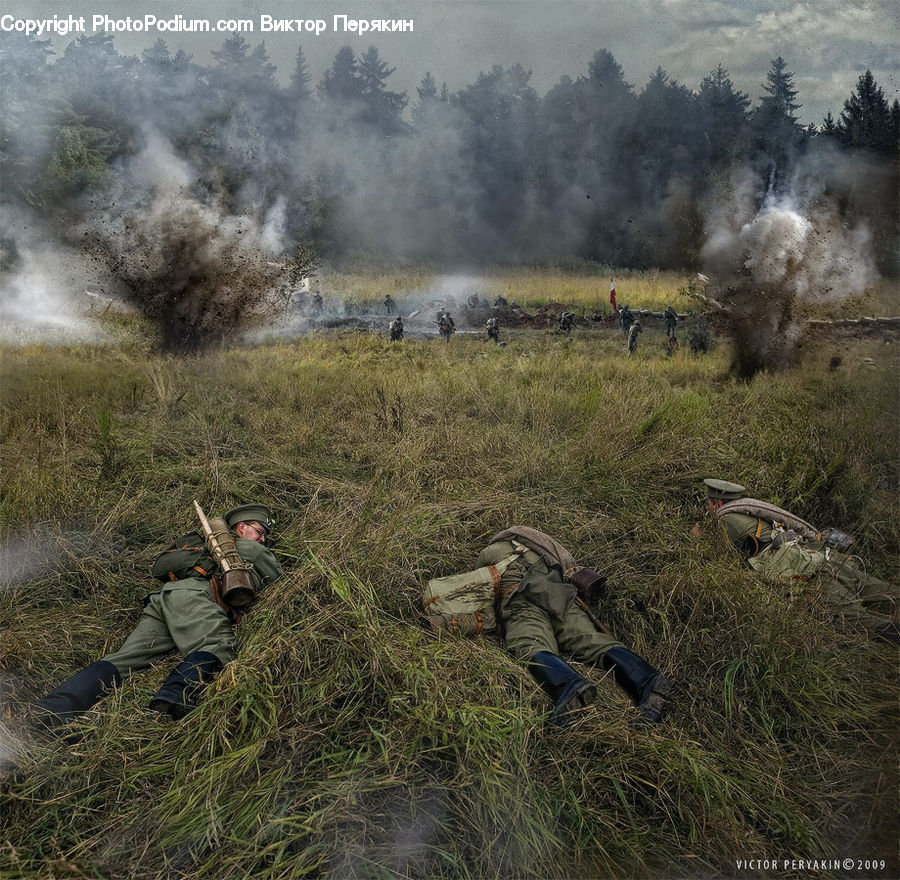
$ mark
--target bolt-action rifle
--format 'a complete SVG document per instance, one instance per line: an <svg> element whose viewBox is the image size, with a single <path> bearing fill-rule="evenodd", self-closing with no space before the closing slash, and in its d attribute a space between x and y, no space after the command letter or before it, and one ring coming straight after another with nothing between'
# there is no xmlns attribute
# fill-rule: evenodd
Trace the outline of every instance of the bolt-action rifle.
<svg viewBox="0 0 900 880"><path fill-rule="evenodd" d="M219 590L222 600L229 606L237 609L246 608L256 597L256 583L251 564L245 562L238 552L234 538L225 520L218 516L209 521L198 503L195 499L194 506L200 521L207 549L220 569Z"/></svg>

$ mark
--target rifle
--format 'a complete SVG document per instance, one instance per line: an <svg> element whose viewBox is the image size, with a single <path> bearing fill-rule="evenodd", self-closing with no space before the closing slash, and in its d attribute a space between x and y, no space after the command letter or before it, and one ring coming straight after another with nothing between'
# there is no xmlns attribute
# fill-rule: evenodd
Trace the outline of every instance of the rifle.
<svg viewBox="0 0 900 880"><path fill-rule="evenodd" d="M222 600L230 607L238 609L245 608L256 598L256 586L251 564L245 562L238 552L234 539L224 519L219 517L208 520L196 499L193 503L201 524L202 533L205 539L206 546L222 573L219 583Z"/></svg>
<svg viewBox="0 0 900 880"><path fill-rule="evenodd" d="M608 635L612 634L608 626L598 619L589 606L580 596L576 596L575 603L578 607L582 609L590 621L598 631Z"/></svg>

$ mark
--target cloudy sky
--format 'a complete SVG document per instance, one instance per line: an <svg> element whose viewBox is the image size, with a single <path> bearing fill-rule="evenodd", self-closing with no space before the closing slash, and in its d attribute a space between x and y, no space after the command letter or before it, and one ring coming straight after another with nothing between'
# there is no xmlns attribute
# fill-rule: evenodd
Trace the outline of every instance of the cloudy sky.
<svg viewBox="0 0 900 880"><path fill-rule="evenodd" d="M347 44L362 52L372 43L396 70L387 85L415 97L415 87L427 70L452 90L465 86L493 64L520 64L533 70L533 84L542 96L563 74L582 75L596 49L609 49L623 68L626 80L640 92L657 66L692 89L719 63L727 68L736 86L758 101L771 58L782 55L795 75L801 121L819 124L828 110L837 115L865 68L870 68L890 101L900 95L898 36L900 29L900 3L895 0L568 0L384 0L378 2L319 0L209 0L202 2L71 0L67 3L48 0L12 1L0 10L18 17L88 16L105 13L117 19L151 13L163 19L174 16L260 20L260 16L327 20L329 28L321 35L255 32L245 36L253 44L263 41L283 80L289 75L298 45L302 45L316 83L340 47ZM361 35L333 31L332 18L336 13L359 19L414 19L414 33ZM170 49L183 48L204 64L227 34L184 34L164 34ZM122 53L137 54L160 34L117 34L115 43ZM58 52L72 39L71 35L52 39Z"/></svg>

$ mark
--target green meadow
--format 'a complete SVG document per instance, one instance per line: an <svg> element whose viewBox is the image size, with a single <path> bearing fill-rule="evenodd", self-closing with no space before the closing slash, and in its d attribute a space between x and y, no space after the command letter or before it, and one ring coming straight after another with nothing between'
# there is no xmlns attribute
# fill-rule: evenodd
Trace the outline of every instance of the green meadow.
<svg viewBox="0 0 900 880"><path fill-rule="evenodd" d="M733 877L897 877L897 652L802 597L792 602L753 578L710 525L695 539L705 476L728 478L815 523L852 531L869 571L897 584L900 529L897 501L898 353L889 336L820 335L803 346L799 366L737 382L730 371L731 342L717 335L707 355L692 355L686 343L666 358L662 328L651 325L629 359L619 330L579 326L568 339L553 330L502 328L503 348L479 334L458 334L448 343L336 330L177 357L156 352L153 331L133 316L105 315L116 343L6 346L2 349L2 541L13 583L0 589L0 683L4 747L15 755L21 771L6 776L0 797L0 878L267 878L490 878ZM276 551L288 571L240 626L241 654L211 686L201 707L181 723L162 723L145 706L172 662L131 678L85 717L76 744L35 738L26 725L29 704L71 673L117 647L139 616L153 558L176 536L194 529L193 498L214 513L253 499L266 500L279 516ZM673 678L671 714L655 729L632 727L635 709L599 669L578 668L598 685L597 703L563 734L546 731L547 698L495 640L436 637L418 625L419 595L425 579L470 568L492 534L513 523L532 524L559 539L581 561L609 575L599 614L619 638ZM562 270L500 271L484 278L483 298L502 293L531 309L552 301L590 310L608 301L609 278ZM431 280L423 269L331 275L326 299L401 299ZM615 276L620 304L695 312L699 304L680 293L689 279L670 273L622 273ZM884 284L817 317L893 314L891 286ZM781 866L782 860L884 860L885 868L808 870ZM739 860L778 859L779 868L740 872Z"/></svg>

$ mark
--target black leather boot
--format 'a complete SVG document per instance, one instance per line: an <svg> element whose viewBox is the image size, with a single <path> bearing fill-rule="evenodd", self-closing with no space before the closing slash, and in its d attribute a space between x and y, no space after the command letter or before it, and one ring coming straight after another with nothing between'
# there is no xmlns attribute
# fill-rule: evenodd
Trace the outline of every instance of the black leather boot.
<svg viewBox="0 0 900 880"><path fill-rule="evenodd" d="M188 655L167 677L149 705L151 709L177 720L181 719L196 707L201 692L224 665L213 653L198 651Z"/></svg>
<svg viewBox="0 0 900 880"><path fill-rule="evenodd" d="M603 665L607 670L612 669L617 683L635 703L644 722L658 723L661 719L666 703L671 691L671 682L667 677L653 668L639 656L621 647L613 647L608 650L603 658Z"/></svg>
<svg viewBox="0 0 900 880"><path fill-rule="evenodd" d="M596 697L596 687L572 668L556 655L549 652L539 652L534 655L529 664L529 671L553 702L554 706L550 721L557 726L566 726L572 719L570 715L593 702Z"/></svg>
<svg viewBox="0 0 900 880"><path fill-rule="evenodd" d="M60 685L36 704L37 710L33 719L34 725L45 730L52 732L66 725L88 710L103 696L105 691L121 683L121 675L113 664L101 659L78 672Z"/></svg>

